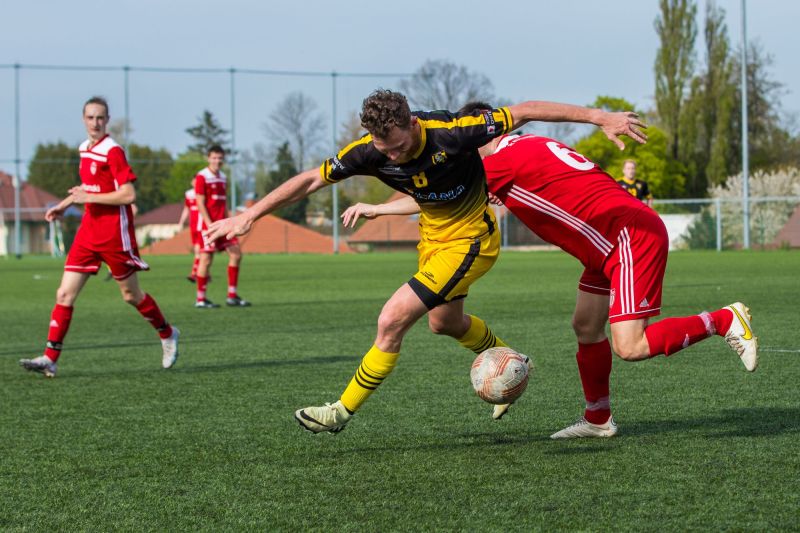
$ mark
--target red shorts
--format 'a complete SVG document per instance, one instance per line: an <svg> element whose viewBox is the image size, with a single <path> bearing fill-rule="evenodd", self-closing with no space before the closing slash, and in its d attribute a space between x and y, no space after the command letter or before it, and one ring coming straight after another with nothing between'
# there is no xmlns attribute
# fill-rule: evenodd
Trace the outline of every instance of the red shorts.
<svg viewBox="0 0 800 533"><path fill-rule="evenodd" d="M102 261L107 264L113 277L117 280L124 280L137 271L149 270L149 265L142 260L136 247L129 251L100 251L90 250L76 240L71 247L67 256L64 270L95 275L98 271Z"/></svg>
<svg viewBox="0 0 800 533"><path fill-rule="evenodd" d="M197 246L201 248L203 247L203 240L202 233L193 229L190 229L191 242L193 246Z"/></svg>
<svg viewBox="0 0 800 533"><path fill-rule="evenodd" d="M210 243L206 242L201 236L201 240L200 244L201 248L201 252L208 253L220 252L226 249L231 246L235 245L239 245L238 238L235 237L231 239L228 239L224 237L219 238L214 241Z"/></svg>
<svg viewBox="0 0 800 533"><path fill-rule="evenodd" d="M617 245L610 252L601 271L586 268L579 281L579 289L585 292L609 296L609 322L612 323L660 315L663 281L668 254L669 242L667 231L660 217L650 210L643 210L619 233Z"/></svg>

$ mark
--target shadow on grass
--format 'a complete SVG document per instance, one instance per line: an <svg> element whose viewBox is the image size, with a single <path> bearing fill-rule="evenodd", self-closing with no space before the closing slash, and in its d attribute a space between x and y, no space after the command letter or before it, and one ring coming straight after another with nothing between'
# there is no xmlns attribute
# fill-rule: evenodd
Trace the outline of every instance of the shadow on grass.
<svg viewBox="0 0 800 533"><path fill-rule="evenodd" d="M159 341L157 336L148 336L147 340L127 341L96 343L77 343L68 345L69 352L74 353L82 351L104 350L131 347L155 347L159 346ZM182 346L186 344L191 344L201 342L204 344L215 343L223 343L225 339L215 335L193 336L186 338L182 335L180 341ZM6 356L21 357L32 357L31 353L41 349L39 345L36 350L31 350L29 344L24 347L0 349L0 357Z"/></svg>
<svg viewBox="0 0 800 533"><path fill-rule="evenodd" d="M385 453L388 449L393 452L426 451L462 449L502 446L523 446L535 443L541 443L549 440L548 436L523 434L514 435L491 433L462 433L449 436L446 442L418 442L411 445L405 440L390 444L384 443L374 446L349 448L337 450L337 454Z"/></svg>
<svg viewBox="0 0 800 533"><path fill-rule="evenodd" d="M168 371L155 366L151 368L126 370L124 375L151 375L166 374L175 375L210 372L208 373L222 372L230 370L240 370L296 366L332 363L351 362L358 360L351 355L312 357L286 359L275 359L251 361L213 363L194 365L187 361L187 366L177 366ZM94 377L108 375L108 371L98 368L98 372L86 371L69 372L69 374L59 375L59 379Z"/></svg>
<svg viewBox="0 0 800 533"><path fill-rule="evenodd" d="M673 420L643 421L626 424L621 429L621 436L640 436L678 432L691 432L703 434L711 438L752 437L758 437L800 432L800 407L766 407L749 407L725 409L715 414L697 418L685 418Z"/></svg>
<svg viewBox="0 0 800 533"><path fill-rule="evenodd" d="M541 452L548 455L579 455L614 452L629 443L635 443L637 437L675 433L692 434L693 438L701 437L714 438L761 437L800 432L800 408L754 407L726 409L715 415L691 419L643 421L624 424L618 436L610 439L575 439L552 441L547 434L519 434L515 435L491 433L464 433L453 435L445 442L387 445L372 447L360 447L336 451L341 454L379 452L389 449L393 451L408 451L468 448L538 444Z"/></svg>

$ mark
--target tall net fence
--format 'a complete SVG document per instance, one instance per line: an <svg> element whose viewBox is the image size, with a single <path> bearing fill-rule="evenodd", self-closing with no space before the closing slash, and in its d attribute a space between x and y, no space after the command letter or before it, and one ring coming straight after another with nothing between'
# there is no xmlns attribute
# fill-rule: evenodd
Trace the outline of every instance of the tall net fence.
<svg viewBox="0 0 800 533"><path fill-rule="evenodd" d="M670 250L724 250L743 248L742 203L728 199L663 199L655 201L654 207L664 222L670 238ZM750 231L751 247L755 249L772 249L798 246L800 242L800 197L752 197L750 203ZM355 230L340 228L340 250L351 250L356 252L413 250L417 243L417 217L387 217L363 224ZM63 220L48 223L44 219L45 208L22 208L21 215L23 254L48 254L61 257L68 250L80 222L80 211L72 208ZM495 208L502 236L502 245L505 249L536 250L553 248L510 213L501 207ZM183 229L174 220L163 224L137 224L137 239L142 247L175 238ZM307 247L301 241L306 237L296 232L288 225L281 225L270 236L275 242L268 251L272 253L290 253L307 251ZM13 209L0 208L0 256L13 254ZM333 230L328 226L318 229L318 233L330 238ZM185 246L176 248L179 253L190 253L188 241Z"/></svg>
<svg viewBox="0 0 800 533"><path fill-rule="evenodd" d="M37 145L62 142L74 148L86 137L81 117L82 104L92 95L104 96L109 102L112 127L117 119L118 141L126 145L135 144L168 151L173 159L195 141L185 130L196 125L205 110L210 111L228 132L233 153L226 163L232 186L229 192L231 207L241 205L256 193L256 180L252 172L256 162L270 168L277 146L290 139L292 132L268 131L270 115L279 111L287 96L299 92L308 98L321 126L306 139L305 155L297 166L309 168L337 150L348 129L364 97L378 87L398 89L400 80L410 76L404 73L292 71L240 68L169 68L138 66L111 66L0 64L0 85L8 89L0 92L0 152L0 172L25 179ZM23 242L22 227L17 224L7 249L18 254L38 246ZM134 170L150 165L173 165L171 158L147 159L132 157L130 162ZM69 159L53 159L38 162L55 167L77 164ZM7 210L20 200L2 202L0 209ZM338 228L331 222L328 226L338 240ZM194 174L186 174L186 189Z"/></svg>

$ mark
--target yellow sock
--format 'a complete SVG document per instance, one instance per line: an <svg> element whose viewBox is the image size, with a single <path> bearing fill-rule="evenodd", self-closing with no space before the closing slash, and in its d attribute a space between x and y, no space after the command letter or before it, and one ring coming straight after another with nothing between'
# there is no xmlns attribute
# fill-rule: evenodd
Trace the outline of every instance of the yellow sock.
<svg viewBox="0 0 800 533"><path fill-rule="evenodd" d="M488 327L483 320L473 315L469 315L471 320L471 324L467 332L461 338L457 339L462 346L478 354L489 348L496 347L508 347L502 340L495 336L493 332Z"/></svg>
<svg viewBox="0 0 800 533"><path fill-rule="evenodd" d="M355 412L393 370L400 353L388 353L381 350L374 344L364 357L354 376L340 398L342 403L348 411Z"/></svg>

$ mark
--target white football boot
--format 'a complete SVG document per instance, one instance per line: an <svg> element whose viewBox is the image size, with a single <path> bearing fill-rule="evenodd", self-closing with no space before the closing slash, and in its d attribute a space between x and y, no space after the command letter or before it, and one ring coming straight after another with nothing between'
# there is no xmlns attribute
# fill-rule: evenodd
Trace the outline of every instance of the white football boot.
<svg viewBox="0 0 800 533"><path fill-rule="evenodd" d="M171 368L175 363L179 355L178 346L178 341L180 333L177 327L172 326L172 334L167 338L161 339L162 347L162 366L165 370Z"/></svg>
<svg viewBox="0 0 800 533"><path fill-rule="evenodd" d="M348 412L340 400L333 404L327 403L323 406L313 407L309 407L297 410L294 415L296 419L303 428L314 433L328 432L333 433L341 432L353 415Z"/></svg>
<svg viewBox="0 0 800 533"><path fill-rule="evenodd" d="M27 370L42 373L45 377L54 378L57 371L57 364L51 360L47 356L43 355L32 359L20 359L19 364Z"/></svg>
<svg viewBox="0 0 800 533"><path fill-rule="evenodd" d="M730 326L724 337L729 346L738 354L747 371L752 372L756 370L758 365L758 339L753 333L750 323L752 319L749 308L739 301L725 307L724 309L729 309L734 315Z"/></svg>
<svg viewBox="0 0 800 533"><path fill-rule="evenodd" d="M603 425L598 425L588 422L585 418L581 417L577 422L551 435L550 439L590 438L595 437L606 438L614 436L618 432L618 428L612 417Z"/></svg>

